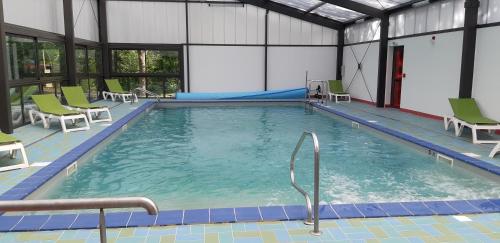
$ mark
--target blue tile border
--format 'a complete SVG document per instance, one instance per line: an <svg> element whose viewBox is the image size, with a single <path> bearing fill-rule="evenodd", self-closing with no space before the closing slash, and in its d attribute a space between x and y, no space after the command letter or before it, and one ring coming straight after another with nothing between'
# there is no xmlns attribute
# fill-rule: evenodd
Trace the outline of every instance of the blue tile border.
<svg viewBox="0 0 500 243"><path fill-rule="evenodd" d="M304 205L287 205L285 206L264 206L258 207L224 208L184 210L160 211L158 215L149 215L145 212L118 212L106 213L106 225L111 228L116 227L122 228L129 227L143 227L177 225L206 224L273 221L286 221L305 220L307 216ZM479 199L477 200L433 201L411 202L371 203L349 204L328 204L320 205L320 219L340 219L365 218L416 216L449 215L491 213L500 213L499 199ZM0 216L0 232L12 232L35 231L86 229L97 229L99 213L92 213L49 215L5 216Z"/></svg>
<svg viewBox="0 0 500 243"><path fill-rule="evenodd" d="M287 205L283 206L224 208L162 211L156 216L151 216L144 212L115 212L106 214L106 226L111 227L140 227L174 225L239 222L282 221L302 220L306 218L305 206ZM500 213L500 199L479 199L472 200L434 201L412 202L370 203L344 204L330 204L320 205L319 215L321 219L373 218L378 217L444 215L490 213ZM0 200L19 200L23 199L98 144L120 129L130 121L153 106L156 102L148 101L113 124L56 160L48 166L41 169L0 196ZM14 232L46 230L97 229L99 214L95 213L82 213L80 214L43 215L13 216L0 216L0 232ZM409 135L393 130L318 104L312 105L326 111L396 137L435 151L496 174L500 176L500 168L483 161L469 157L448 149L413 137ZM183 101L167 103L190 103ZM192 103L205 103L202 101L193 101ZM251 102L263 102L261 101L247 101Z"/></svg>

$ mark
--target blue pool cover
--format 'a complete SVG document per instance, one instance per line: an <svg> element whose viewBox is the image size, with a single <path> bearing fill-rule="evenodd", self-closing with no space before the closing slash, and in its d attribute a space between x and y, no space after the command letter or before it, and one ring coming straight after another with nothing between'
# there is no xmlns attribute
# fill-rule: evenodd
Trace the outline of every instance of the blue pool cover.
<svg viewBox="0 0 500 243"><path fill-rule="evenodd" d="M270 91L248 92L227 92L219 93L221 92L213 93L176 93L176 99L179 100L243 100L261 100L284 99L303 99L305 96L306 88L299 88L297 89L276 90Z"/></svg>

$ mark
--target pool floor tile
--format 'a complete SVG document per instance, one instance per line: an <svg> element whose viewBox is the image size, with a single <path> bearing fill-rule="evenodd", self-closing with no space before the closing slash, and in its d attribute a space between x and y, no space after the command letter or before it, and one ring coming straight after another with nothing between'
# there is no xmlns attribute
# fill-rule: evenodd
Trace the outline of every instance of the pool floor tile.
<svg viewBox="0 0 500 243"><path fill-rule="evenodd" d="M302 220L307 218L307 210L305 206L300 206L296 205L294 206L284 206L284 209L289 220Z"/></svg>
<svg viewBox="0 0 500 243"><path fill-rule="evenodd" d="M427 207L424 203L420 202L403 202L402 205L414 215L425 216L432 215L436 214L434 212Z"/></svg>
<svg viewBox="0 0 500 243"><path fill-rule="evenodd" d="M74 222L78 215L74 214L65 214L63 215L52 215L48 220L41 228L43 230L59 230L68 229L70 225Z"/></svg>
<svg viewBox="0 0 500 243"><path fill-rule="evenodd" d="M490 201L485 199L483 200L468 200L469 203L473 206L479 209L483 212L489 213L492 212L499 212L500 210L500 205L496 205Z"/></svg>
<svg viewBox="0 0 500 243"><path fill-rule="evenodd" d="M185 224L195 224L208 223L210 222L209 213L209 209L197 209L195 210L185 210L184 213L184 217L182 223Z"/></svg>
<svg viewBox="0 0 500 243"><path fill-rule="evenodd" d="M280 220L287 220L288 218L282 206L271 206L267 207L259 207L263 220L267 221Z"/></svg>
<svg viewBox="0 0 500 243"><path fill-rule="evenodd" d="M410 212L406 209L399 203L378 203L379 207L383 210L390 216L412 216L411 212Z"/></svg>
<svg viewBox="0 0 500 243"><path fill-rule="evenodd" d="M355 207L366 217L384 217L388 215L376 204L355 204Z"/></svg>
<svg viewBox="0 0 500 243"><path fill-rule="evenodd" d="M76 219L74 223L71 226L72 229L82 229L97 228L97 227L99 223L99 215L97 214L79 214Z"/></svg>
<svg viewBox="0 0 500 243"><path fill-rule="evenodd" d="M162 226L167 225L178 225L182 224L183 220L183 211L181 210L176 210L172 211L160 211L157 217L156 221L156 225Z"/></svg>
<svg viewBox="0 0 500 243"><path fill-rule="evenodd" d="M240 208L235 208L236 218L237 221L249 222L254 221L261 221L262 219L261 215L260 214L259 208L255 207L244 207Z"/></svg>
<svg viewBox="0 0 500 243"><path fill-rule="evenodd" d="M0 217L0 230L3 231L8 231L14 227L22 218L22 216L4 216Z"/></svg>
<svg viewBox="0 0 500 243"><path fill-rule="evenodd" d="M156 217L155 215L150 215L146 212L132 212L129 222L128 221L127 227L147 226L155 225Z"/></svg>
<svg viewBox="0 0 500 243"><path fill-rule="evenodd" d="M355 218L364 217L364 215L353 205L355 204L332 204L332 207L337 214L338 215L342 218Z"/></svg>
<svg viewBox="0 0 500 243"><path fill-rule="evenodd" d="M49 215L27 215L29 216L24 216L20 222L11 230L13 231L34 231L39 230L44 223L49 219Z"/></svg>
<svg viewBox="0 0 500 243"><path fill-rule="evenodd" d="M235 212L234 208L218 208L216 209L210 209L210 222L215 223L221 223L234 222L236 221Z"/></svg>

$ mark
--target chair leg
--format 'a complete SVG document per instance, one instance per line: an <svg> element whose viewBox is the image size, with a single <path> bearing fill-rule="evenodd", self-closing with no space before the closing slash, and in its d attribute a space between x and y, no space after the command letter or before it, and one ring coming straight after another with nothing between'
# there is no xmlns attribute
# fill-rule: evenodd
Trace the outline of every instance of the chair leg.
<svg viewBox="0 0 500 243"><path fill-rule="evenodd" d="M64 119L65 118L61 116L59 119L60 121L61 127L64 133L68 132L67 131L66 124Z"/></svg>
<svg viewBox="0 0 500 243"><path fill-rule="evenodd" d="M90 109L86 109L88 110L86 111L89 122L92 123L94 122L92 116L91 110Z"/></svg>
<svg viewBox="0 0 500 243"><path fill-rule="evenodd" d="M472 130L472 134L473 144L478 144L477 131L477 129L475 128L471 128Z"/></svg>
<svg viewBox="0 0 500 243"><path fill-rule="evenodd" d="M29 165L26 153L24 147L25 146L21 146L19 150L20 150L22 156L23 162L26 167L29 167Z"/></svg>

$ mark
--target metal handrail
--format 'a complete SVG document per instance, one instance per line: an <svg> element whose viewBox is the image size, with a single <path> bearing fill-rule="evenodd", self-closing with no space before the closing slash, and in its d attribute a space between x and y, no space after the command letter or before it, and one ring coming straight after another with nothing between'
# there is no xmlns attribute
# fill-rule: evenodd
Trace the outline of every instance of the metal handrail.
<svg viewBox="0 0 500 243"><path fill-rule="evenodd" d="M104 209L117 208L134 208L139 207L143 208L151 215L157 215L159 211L157 206L151 199L143 197L124 197L122 198L98 198L76 199L64 199L42 200L22 200L0 201L0 212L31 211L48 211L94 209L100 209L99 219L100 241L103 243L107 242L106 233L106 227Z"/></svg>
<svg viewBox="0 0 500 243"><path fill-rule="evenodd" d="M304 131L297 144L292 154L290 162L290 177L292 186L304 196L306 200L307 214L307 219L303 222L308 225L314 224L314 228L311 234L316 235L320 235L321 233L319 230L319 173L320 151L318 139L315 133L313 132ZM300 149L305 139L308 134L312 138L314 149L314 223L312 217L312 210L311 201L309 196L307 192L297 185L295 181L295 163L296 155Z"/></svg>
<svg viewBox="0 0 500 243"><path fill-rule="evenodd" d="M144 88L140 87L138 87L133 90L135 91L139 91L151 96L155 97L157 101L160 101L161 96Z"/></svg>

